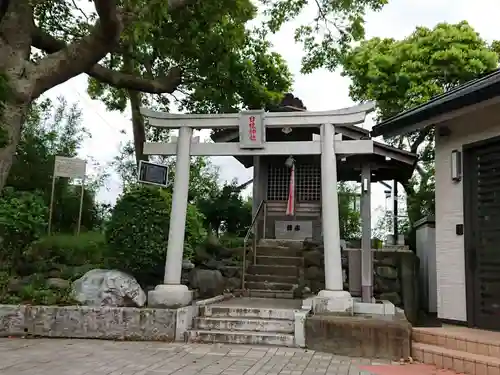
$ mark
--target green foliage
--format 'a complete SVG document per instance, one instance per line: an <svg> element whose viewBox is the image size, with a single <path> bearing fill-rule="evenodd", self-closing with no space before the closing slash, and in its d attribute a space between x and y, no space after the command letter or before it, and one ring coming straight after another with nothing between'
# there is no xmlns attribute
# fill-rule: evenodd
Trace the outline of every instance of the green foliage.
<svg viewBox="0 0 500 375"><path fill-rule="evenodd" d="M49 305L57 305L61 306L78 304L71 298L71 288L55 288L48 285L44 276L37 274L22 279L14 277L6 271L0 271L0 303L7 304Z"/></svg>
<svg viewBox="0 0 500 375"><path fill-rule="evenodd" d="M344 182L337 183L337 190L339 198L339 218L340 234L341 238L346 240L360 238L361 236L361 223L359 202L360 200L360 195L356 187L351 184Z"/></svg>
<svg viewBox="0 0 500 375"><path fill-rule="evenodd" d="M0 198L0 237L3 241L0 245L0 262L3 260L9 260L14 263L19 262L23 252L30 243L42 236L46 229L47 221L48 209L40 195L27 192L18 192L11 188L7 188L2 191Z"/></svg>
<svg viewBox="0 0 500 375"><path fill-rule="evenodd" d="M386 119L408 109L426 102L433 97L497 68L499 59L499 47L498 41L489 46L466 21L455 24L442 23L431 29L420 26L409 36L401 40L374 38L363 42L343 59L343 75L351 78L350 97L355 101L375 100L379 120ZM419 162L416 168L417 172L410 181L401 181L407 194L407 208L410 224L424 216L434 212L434 133L432 127L403 136L387 139L389 144L418 154Z"/></svg>
<svg viewBox="0 0 500 375"><path fill-rule="evenodd" d="M244 237L238 237L233 234L229 233L226 233L219 237L219 242L221 246L228 248L240 248L244 246Z"/></svg>
<svg viewBox="0 0 500 375"><path fill-rule="evenodd" d="M59 234L45 237L40 239L32 244L26 254L27 260L34 262L41 260L51 269L55 265L76 266L80 266L88 264L93 265L95 269L103 266L106 259L106 244L104 234L97 232L84 232L79 235ZM47 271L38 269L37 271Z"/></svg>
<svg viewBox="0 0 500 375"><path fill-rule="evenodd" d="M257 10L250 0L233 1L223 0L215 3L196 2L187 7L169 13L167 3L159 3L155 12L151 14L149 5L142 5L149 10L141 14L134 25L124 31L121 41L122 46L119 50L128 52L116 54L103 62L110 68L131 71L146 78L153 76L165 76L173 66L182 66L182 82L177 89L183 93L183 98L177 101L175 97L143 95L145 105L156 106L168 111L173 99L180 109L193 112L233 112L242 106L257 108L279 101L282 94L290 88L291 76L282 57L271 51L269 43L254 32L246 29L245 24L256 16ZM117 89L90 78L88 90L91 97L100 99L112 110L124 110L128 102L128 95L126 90ZM167 15L159 18L159 14Z"/></svg>
<svg viewBox="0 0 500 375"><path fill-rule="evenodd" d="M199 199L197 205L204 216L205 220L205 226L211 229L217 235L223 233L227 233L236 236L244 237L251 223L252 217L252 206L251 201L245 202L242 198L238 187L235 181L230 184L226 184L221 187L216 187L209 195L202 199Z"/></svg>
<svg viewBox="0 0 500 375"><path fill-rule="evenodd" d="M362 43L345 58L343 75L351 78L350 95L354 101L376 100L379 119L385 119L427 101L434 96L477 77L486 72L496 69L498 65L498 55L467 22L463 21L457 24L442 23L431 29L419 27L409 36L402 40L373 38Z"/></svg>
<svg viewBox="0 0 500 375"><path fill-rule="evenodd" d="M361 40L365 37L364 22L364 17L367 11L378 11L386 4L388 0L351 0L347 1L325 0L319 0L313 3L305 0L261 0L265 8L263 13L267 16L266 25L272 32L276 32L284 23L293 19L298 16L304 11L316 10L316 17L295 29L295 40L303 44L305 53L302 62L302 73L309 73L318 68L324 67L333 71L341 63L343 55L350 49L353 42Z"/></svg>
<svg viewBox="0 0 500 375"><path fill-rule="evenodd" d="M38 191L42 193L45 203L49 206L52 186L52 178L55 156L75 157L84 140L88 135L87 131L81 126L81 112L76 105L69 106L65 99L60 98L55 104L48 100L33 103L24 121L21 139L17 148L17 153L6 184L18 191ZM74 232L77 224L80 203L81 187L64 178L57 178L55 188L52 227L57 232ZM99 215L99 208L95 200L95 196L100 180L87 180L83 201L82 218L82 228L92 229L99 226L102 219Z"/></svg>
<svg viewBox="0 0 500 375"><path fill-rule="evenodd" d="M163 276L168 237L171 202L170 192L153 187L139 185L132 187L118 199L112 213L111 219L105 233L109 249L110 260L112 266L132 274L143 284L154 284L159 282ZM186 248L190 251L203 241L205 232L202 226L202 218L195 206L189 205L187 210L186 229ZM185 258L192 255L184 253Z"/></svg>

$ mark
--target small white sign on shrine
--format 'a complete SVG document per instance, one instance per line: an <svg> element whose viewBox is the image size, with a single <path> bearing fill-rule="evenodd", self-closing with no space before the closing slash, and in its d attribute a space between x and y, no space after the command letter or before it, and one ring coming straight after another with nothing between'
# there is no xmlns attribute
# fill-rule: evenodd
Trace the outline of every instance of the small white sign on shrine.
<svg viewBox="0 0 500 375"><path fill-rule="evenodd" d="M54 177L77 178L82 179L85 177L86 169L86 161L81 159L60 156L56 156L55 160L54 171Z"/></svg>
<svg viewBox="0 0 500 375"><path fill-rule="evenodd" d="M262 110L250 110L241 112L239 118L239 133L240 149L263 149L265 146L265 112Z"/></svg>

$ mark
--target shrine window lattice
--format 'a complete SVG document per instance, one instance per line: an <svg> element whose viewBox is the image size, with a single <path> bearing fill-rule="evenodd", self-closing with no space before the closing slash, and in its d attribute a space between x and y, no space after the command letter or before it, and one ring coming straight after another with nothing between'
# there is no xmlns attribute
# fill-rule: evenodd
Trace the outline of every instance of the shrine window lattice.
<svg viewBox="0 0 500 375"><path fill-rule="evenodd" d="M297 165L295 171L295 192L297 201L320 201L321 195L321 180L320 165ZM288 198L288 193L290 178L290 168L283 166L276 166L270 165L268 169L267 199L273 201L286 201Z"/></svg>

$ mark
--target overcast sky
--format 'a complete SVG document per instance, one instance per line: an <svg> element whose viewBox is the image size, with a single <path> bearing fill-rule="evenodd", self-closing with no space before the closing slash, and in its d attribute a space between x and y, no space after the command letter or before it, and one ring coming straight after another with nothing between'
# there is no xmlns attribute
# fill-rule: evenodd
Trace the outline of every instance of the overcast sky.
<svg viewBox="0 0 500 375"><path fill-rule="evenodd" d="M497 25L500 12L500 0L389 0L389 4L380 12L367 15L367 38L378 36L385 37L402 38L409 34L418 26L432 27L441 22L455 23L466 19L486 40L500 39L500 30ZM310 110L330 110L354 105L348 96L349 79L340 77L339 72L331 72L320 70L308 75L300 75L300 65L302 54L301 44L295 44L293 38L293 30L299 25L312 19L312 8L305 12L299 19L287 25L272 38L274 49L285 58L294 77L293 94L299 97ZM81 75L49 91L47 95L53 98L62 95L70 102L76 102L83 110L84 126L92 133L92 138L86 140L81 156L85 158L92 157L104 165L116 155L120 143L131 137L131 126L128 113L108 112L102 103L90 99L86 93L86 76ZM252 169L247 170L233 158L229 157L212 158L214 163L221 167L221 180L231 180L236 177L240 183L251 179ZM111 178L99 195L99 200L113 202L121 191L120 182L115 178ZM373 208L380 213L385 204L384 189L380 184L373 184ZM364 127L370 128L372 124L368 120ZM127 135L120 134L120 130L125 130ZM250 186L246 192L252 191Z"/></svg>

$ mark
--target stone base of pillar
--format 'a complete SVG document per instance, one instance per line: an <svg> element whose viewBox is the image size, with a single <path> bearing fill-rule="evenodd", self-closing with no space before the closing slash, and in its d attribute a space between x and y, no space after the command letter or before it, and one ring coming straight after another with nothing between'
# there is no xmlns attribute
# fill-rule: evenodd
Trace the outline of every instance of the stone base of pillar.
<svg viewBox="0 0 500 375"><path fill-rule="evenodd" d="M335 313L345 315L354 315L354 300L348 291L339 291L323 290L318 293L318 295L312 299L312 310L316 313Z"/></svg>
<svg viewBox="0 0 500 375"><path fill-rule="evenodd" d="M186 306L191 304L193 298L192 291L189 290L187 286L181 284L173 285L168 285L162 284L155 287L156 288L148 293L148 307L165 308L178 308Z"/></svg>

